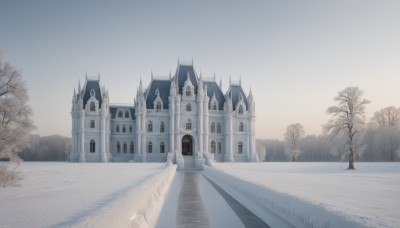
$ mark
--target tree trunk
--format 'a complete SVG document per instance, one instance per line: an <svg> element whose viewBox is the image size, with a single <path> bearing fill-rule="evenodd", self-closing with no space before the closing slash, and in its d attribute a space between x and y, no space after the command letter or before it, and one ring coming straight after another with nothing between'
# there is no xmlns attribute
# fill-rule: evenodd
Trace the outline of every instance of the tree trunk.
<svg viewBox="0 0 400 228"><path fill-rule="evenodd" d="M352 142L350 146L349 159L349 165L348 169L353 170L355 169L354 164L354 146Z"/></svg>

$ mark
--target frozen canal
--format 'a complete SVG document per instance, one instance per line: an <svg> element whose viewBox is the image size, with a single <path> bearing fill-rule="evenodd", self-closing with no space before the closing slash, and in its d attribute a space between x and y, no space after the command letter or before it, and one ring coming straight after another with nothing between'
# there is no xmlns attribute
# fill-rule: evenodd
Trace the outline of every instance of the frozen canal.
<svg viewBox="0 0 400 228"><path fill-rule="evenodd" d="M166 196L165 204L161 210L159 219L155 227L270 227L252 213L245 208L225 192L207 179L199 172L178 172L175 176L170 189Z"/></svg>

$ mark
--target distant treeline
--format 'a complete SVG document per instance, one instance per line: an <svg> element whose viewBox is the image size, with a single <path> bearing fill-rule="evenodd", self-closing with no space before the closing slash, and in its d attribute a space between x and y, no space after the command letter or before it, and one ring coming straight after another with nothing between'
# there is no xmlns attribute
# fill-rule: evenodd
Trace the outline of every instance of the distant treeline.
<svg viewBox="0 0 400 228"><path fill-rule="evenodd" d="M355 157L355 161L385 161L389 162L394 161L400 161L400 126L375 126L371 125L365 130L362 140L363 148L358 148ZM314 136L316 135L309 135L300 139L298 145L300 152L297 161L347 161L348 150L345 145L345 139L332 139L331 137L324 135ZM257 144L260 160L269 161L290 161L290 153L286 142L278 140L257 140Z"/></svg>
<svg viewBox="0 0 400 228"><path fill-rule="evenodd" d="M68 157L69 150L68 149L70 146L72 141L71 138L58 135L45 136L41 137L41 136L35 134L30 136L26 146L22 147L18 153L21 159L25 161L66 161Z"/></svg>

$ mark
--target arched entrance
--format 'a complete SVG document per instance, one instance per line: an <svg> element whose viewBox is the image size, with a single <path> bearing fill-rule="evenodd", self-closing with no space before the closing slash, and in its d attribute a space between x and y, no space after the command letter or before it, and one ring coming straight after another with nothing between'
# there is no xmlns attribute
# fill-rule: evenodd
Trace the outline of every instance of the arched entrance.
<svg viewBox="0 0 400 228"><path fill-rule="evenodd" d="M189 156L193 155L193 141L191 136L187 135L185 135L182 139L182 155L184 156L186 156L184 155Z"/></svg>

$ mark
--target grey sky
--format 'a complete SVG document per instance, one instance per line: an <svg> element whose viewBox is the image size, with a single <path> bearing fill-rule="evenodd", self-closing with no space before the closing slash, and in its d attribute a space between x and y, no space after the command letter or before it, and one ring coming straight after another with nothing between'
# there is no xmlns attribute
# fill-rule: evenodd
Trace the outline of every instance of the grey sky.
<svg viewBox="0 0 400 228"><path fill-rule="evenodd" d="M218 83L221 77L225 92L230 75L235 82L242 76L243 86L247 94L251 85L255 97L257 117L256 138L282 138L287 125L298 122L303 124L307 134L321 134L321 125L327 121L326 108L333 104L333 97L341 90L348 86L359 86L372 102L367 108L369 117L375 111L390 105L400 107L400 1L202 1L35 1L3 0L0 4L0 48L3 52L3 58L21 69L28 86L37 132L42 135L54 134L69 135L71 122L70 113L72 93L79 80L83 81L87 70L89 77L101 73L101 81L109 90L111 103L132 103L141 76L145 85L149 84L151 71L156 75L165 76L175 72L178 56L183 60L189 60L193 57L196 70L207 77L212 77L215 71Z"/></svg>

